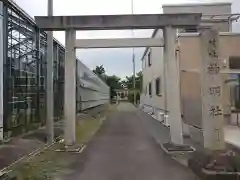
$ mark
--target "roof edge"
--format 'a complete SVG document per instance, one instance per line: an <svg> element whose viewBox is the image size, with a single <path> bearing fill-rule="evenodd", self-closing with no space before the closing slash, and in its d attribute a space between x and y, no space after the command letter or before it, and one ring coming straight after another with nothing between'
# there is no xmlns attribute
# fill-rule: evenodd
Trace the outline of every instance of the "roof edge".
<svg viewBox="0 0 240 180"><path fill-rule="evenodd" d="M213 5L218 6L230 5L231 7L232 3L233 2L210 2L208 3L188 3L172 4L164 4L163 3L162 8L167 7L179 7L190 6L188 7L197 6L215 6Z"/></svg>

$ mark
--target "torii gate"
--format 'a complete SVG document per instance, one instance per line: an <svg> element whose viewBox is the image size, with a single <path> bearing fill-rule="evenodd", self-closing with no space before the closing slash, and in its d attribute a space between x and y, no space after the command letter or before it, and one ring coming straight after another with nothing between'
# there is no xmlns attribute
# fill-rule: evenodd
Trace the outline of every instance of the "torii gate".
<svg viewBox="0 0 240 180"><path fill-rule="evenodd" d="M65 68L65 85L64 83L65 90L64 94L65 130L65 141L66 145L73 145L75 142L75 122L76 118L75 109L76 95L75 88L76 84L75 61L75 48L106 48L129 47L164 47L164 60L167 66L168 77L167 78L167 90L168 88L167 96L169 116L171 137L171 142L177 144L183 144L182 131L182 125L181 114L180 99L179 76L179 72L177 62L175 58L175 43L176 33L175 28L182 28L192 26L197 26L200 22L201 18L201 14L197 13L183 13L181 14L158 14L124 15L73 16L39 16L35 17L36 23L42 30L49 31L66 31L65 39L66 37ZM157 29L155 28L163 29L164 33L164 42L162 39L142 38L112 39L76 39L76 30L109 30L132 29Z"/></svg>

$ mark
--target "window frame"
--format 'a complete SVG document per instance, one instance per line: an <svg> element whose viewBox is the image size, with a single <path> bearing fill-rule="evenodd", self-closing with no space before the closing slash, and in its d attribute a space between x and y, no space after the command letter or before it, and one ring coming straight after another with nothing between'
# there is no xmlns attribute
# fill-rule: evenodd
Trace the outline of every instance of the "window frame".
<svg viewBox="0 0 240 180"><path fill-rule="evenodd" d="M185 28L184 32L187 33L194 33L198 32L198 29L195 27L191 27L189 28Z"/></svg>
<svg viewBox="0 0 240 180"><path fill-rule="evenodd" d="M150 49L147 55L148 62L148 66L149 68L152 64L152 62L151 59L152 61L151 54L151 49Z"/></svg>
<svg viewBox="0 0 240 180"><path fill-rule="evenodd" d="M161 77L159 77L155 79L155 94L158 96L162 96L162 90L161 83L162 85L161 81Z"/></svg>
<svg viewBox="0 0 240 180"><path fill-rule="evenodd" d="M152 82L149 82L148 87L148 93L149 97L152 97Z"/></svg>
<svg viewBox="0 0 240 180"><path fill-rule="evenodd" d="M142 63L142 69L145 69L145 58L143 58Z"/></svg>
<svg viewBox="0 0 240 180"><path fill-rule="evenodd" d="M240 68L240 56L229 56L228 61L228 63L229 69L234 70L239 70Z"/></svg>

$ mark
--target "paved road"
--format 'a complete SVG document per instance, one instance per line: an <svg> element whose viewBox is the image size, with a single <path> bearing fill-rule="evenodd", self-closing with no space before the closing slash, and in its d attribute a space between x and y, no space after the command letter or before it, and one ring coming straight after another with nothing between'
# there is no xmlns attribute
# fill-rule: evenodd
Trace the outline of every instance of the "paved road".
<svg viewBox="0 0 240 180"><path fill-rule="evenodd" d="M197 180L196 176L187 168L173 160L163 152L159 146L153 139L148 132L141 121L136 115L136 111L135 107L128 103L123 103L118 106L119 111L111 115L104 124L99 132L84 152L85 153L84 158L79 157L79 161L83 163L79 163L79 167L75 164L75 170L68 178L75 180L79 179L80 180Z"/></svg>

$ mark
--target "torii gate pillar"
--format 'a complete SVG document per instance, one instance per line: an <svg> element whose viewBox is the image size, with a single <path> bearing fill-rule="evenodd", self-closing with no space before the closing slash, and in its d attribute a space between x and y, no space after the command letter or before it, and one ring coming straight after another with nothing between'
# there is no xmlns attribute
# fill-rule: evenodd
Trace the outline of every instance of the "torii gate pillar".
<svg viewBox="0 0 240 180"><path fill-rule="evenodd" d="M175 56L176 35L176 31L173 27L169 26L167 26L163 29L164 33L164 60L166 71L167 76L165 78L167 91L165 97L167 100L167 109L169 113L170 135L171 133L171 143L178 144L180 145L183 144L182 127L181 113L180 96L180 89L179 78L180 80L179 71L179 66Z"/></svg>
<svg viewBox="0 0 240 180"><path fill-rule="evenodd" d="M65 72L64 77L65 75L64 84L65 82L64 89L64 114L65 120L64 133L65 145L69 146L74 144L76 140L75 134L76 128L76 76L76 67L75 46L76 32L75 30L67 29L65 35L66 50L65 53Z"/></svg>

